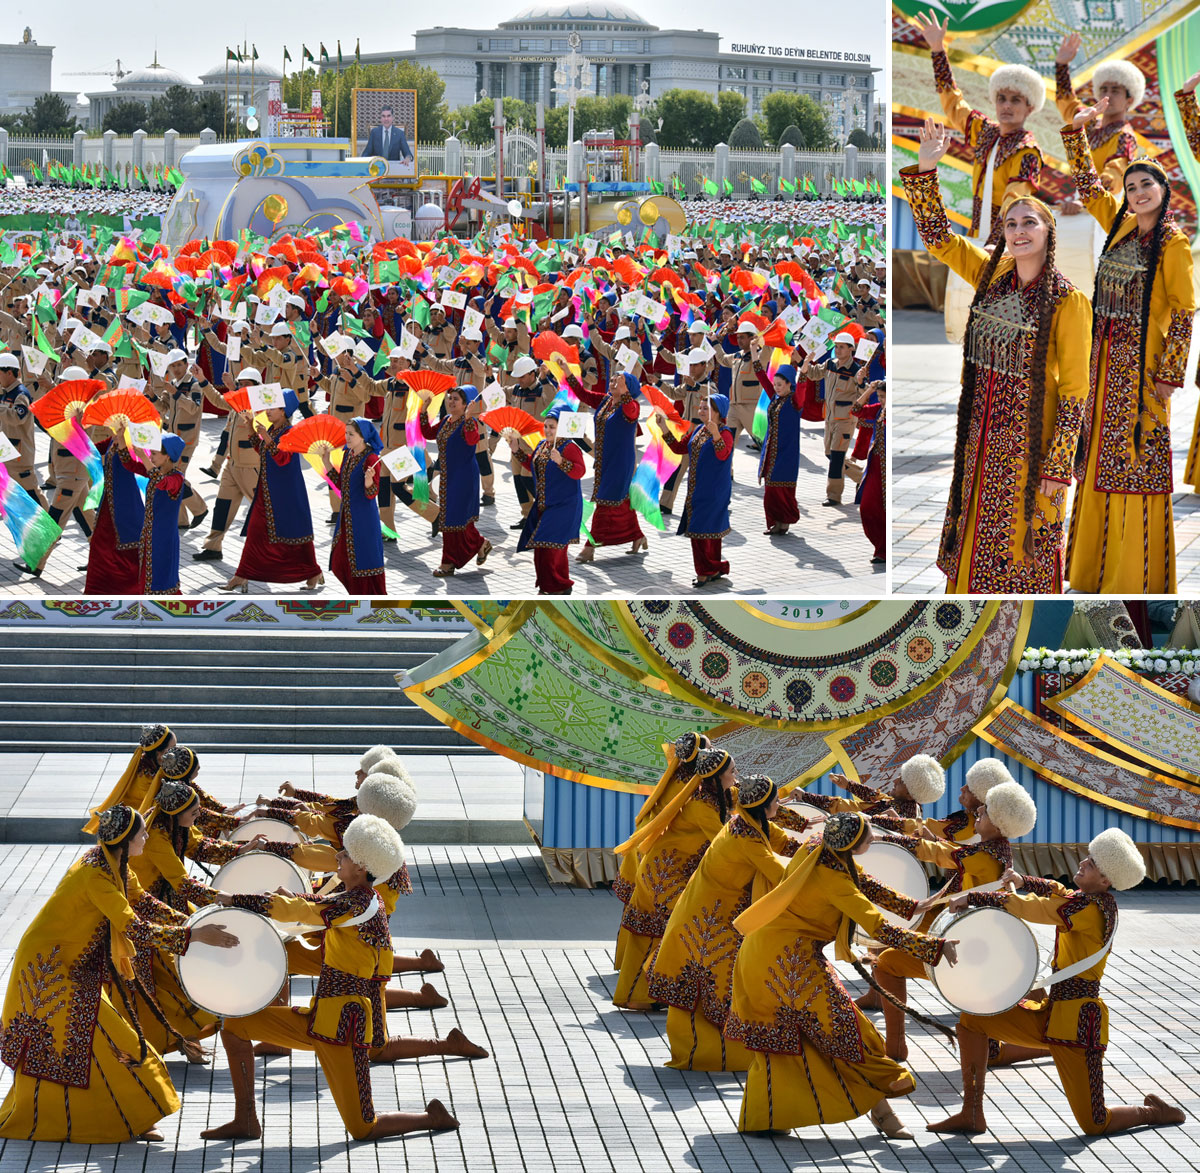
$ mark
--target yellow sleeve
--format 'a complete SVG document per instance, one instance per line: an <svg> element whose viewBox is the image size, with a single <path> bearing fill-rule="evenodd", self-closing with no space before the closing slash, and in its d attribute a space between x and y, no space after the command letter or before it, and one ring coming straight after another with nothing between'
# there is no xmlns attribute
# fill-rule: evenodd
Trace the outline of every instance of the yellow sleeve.
<svg viewBox="0 0 1200 1173"><path fill-rule="evenodd" d="M941 197L936 169L924 172L919 172L914 164L901 169L900 175L915 223L927 250L974 287L990 258L990 254L962 235L952 233Z"/></svg>
<svg viewBox="0 0 1200 1173"><path fill-rule="evenodd" d="M331 872L336 869L338 852L331 844L306 843L294 845L294 850L290 857L298 865L311 871Z"/></svg>
<svg viewBox="0 0 1200 1173"><path fill-rule="evenodd" d="M958 866L955 854L958 846L947 840L937 840L915 839L913 849L918 859L932 864L944 870L956 870Z"/></svg>
<svg viewBox="0 0 1200 1173"><path fill-rule="evenodd" d="M1058 911L1067 901L1061 896L1044 896L998 892L972 893L968 898L969 907L998 907L1027 922L1058 927L1065 927Z"/></svg>
<svg viewBox="0 0 1200 1173"><path fill-rule="evenodd" d="M971 146L975 143L978 133L978 119L971 119L972 108L955 83L947 54L944 50L932 53L932 59L936 89L948 124L967 136Z"/></svg>
<svg viewBox="0 0 1200 1173"><path fill-rule="evenodd" d="M174 890L179 891L185 886L189 877L181 862L163 835L152 833L148 836L143 852L148 861L156 868L162 877Z"/></svg>
<svg viewBox="0 0 1200 1173"><path fill-rule="evenodd" d="M1165 334L1165 342L1157 372L1152 376L1156 381L1179 387L1185 382L1187 361L1191 342L1192 324L1196 309L1193 280L1193 261L1186 237L1181 233L1174 233L1164 244L1161 260L1161 279L1164 283L1170 317Z"/></svg>
<svg viewBox="0 0 1200 1173"><path fill-rule="evenodd" d="M1078 192L1078 198L1106 232L1111 229L1122 203L1101 185L1084 130L1067 125L1061 129L1061 135Z"/></svg>
<svg viewBox="0 0 1200 1173"><path fill-rule="evenodd" d="M1200 159L1200 106L1198 106L1195 92L1185 92L1181 90L1175 93L1175 100L1183 121L1188 144L1194 156Z"/></svg>
<svg viewBox="0 0 1200 1173"><path fill-rule="evenodd" d="M1074 91L1070 75L1070 69L1069 64L1056 63L1055 77L1056 81L1056 105L1064 122L1070 123L1081 104Z"/></svg>
<svg viewBox="0 0 1200 1173"><path fill-rule="evenodd" d="M1040 148L1035 147L1023 151L1018 157L1019 163L1015 173L1006 182L1001 203L1010 198L1020 198L1036 195L1038 181L1043 164Z"/></svg>
<svg viewBox="0 0 1200 1173"><path fill-rule="evenodd" d="M888 947L898 948L934 966L941 960L943 939L899 928L886 921L872 900L887 893L885 904L912 905L912 901L884 885L873 884L872 899L856 888L849 877L834 872L837 881L826 885L825 893L830 902L841 912L864 930L867 935ZM865 881L870 878L862 876L860 880Z"/></svg>
<svg viewBox="0 0 1200 1173"><path fill-rule="evenodd" d="M307 897L300 895L287 896L277 894L269 896L270 918L285 923L298 923L311 924L316 927L325 928L325 920L322 914L322 905L315 903Z"/></svg>
<svg viewBox="0 0 1200 1173"><path fill-rule="evenodd" d="M1076 451L1089 389L1090 375L1089 365L1092 324L1092 309L1088 298L1078 290L1072 290L1057 309L1054 324L1058 363L1057 403L1054 430L1043 458L1041 476L1067 485L1071 481Z"/></svg>

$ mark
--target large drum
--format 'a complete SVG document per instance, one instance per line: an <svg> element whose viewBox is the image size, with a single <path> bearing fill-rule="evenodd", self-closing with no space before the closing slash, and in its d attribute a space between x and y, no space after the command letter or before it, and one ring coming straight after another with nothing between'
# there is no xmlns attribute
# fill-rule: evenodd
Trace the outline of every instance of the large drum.
<svg viewBox="0 0 1200 1173"><path fill-rule="evenodd" d="M915 900L923 900L929 896L929 883L924 867L914 854L906 848L896 844L884 842L875 842L861 855L855 857L861 871L898 892ZM887 922L902 928L910 928L920 920L919 915L906 919L881 907L880 912Z"/></svg>
<svg viewBox="0 0 1200 1173"><path fill-rule="evenodd" d="M295 827L280 820L268 818L255 818L247 821L232 831L228 837L231 842L248 842L257 835L262 835L272 842L294 843L298 844L306 842L306 837Z"/></svg>
<svg viewBox="0 0 1200 1173"><path fill-rule="evenodd" d="M290 860L267 852L253 851L239 856L221 867L213 878L211 886L219 891L235 895L243 894L252 895L273 894L281 887L290 892L305 895L311 891L306 873ZM314 926L310 925L276 922L283 932L295 935L314 931Z"/></svg>
<svg viewBox="0 0 1200 1173"><path fill-rule="evenodd" d="M958 1011L980 1015L1000 1014L1018 1004L1037 983L1041 964L1037 941L1027 925L1017 917L999 909L979 908L956 913L946 909L935 918L929 929L930 935L957 940L957 964L952 967L944 961L935 967L925 965L926 973L944 1000Z"/></svg>
<svg viewBox="0 0 1200 1173"><path fill-rule="evenodd" d="M177 974L183 990L198 1007L221 1017L240 1017L256 1013L272 1003L287 979L287 951L278 931L267 918L243 909L211 905L198 910L188 918L187 927L194 929L205 923L218 924L239 939L234 948L221 948L203 944L193 939L186 952L176 958Z"/></svg>
<svg viewBox="0 0 1200 1173"><path fill-rule="evenodd" d="M782 828L790 837L798 839L802 842L807 842L823 834L824 822L811 823L814 818L824 818L825 812L814 805L801 802L787 803L787 808L806 820L810 820L810 825L803 831L799 831L787 828Z"/></svg>

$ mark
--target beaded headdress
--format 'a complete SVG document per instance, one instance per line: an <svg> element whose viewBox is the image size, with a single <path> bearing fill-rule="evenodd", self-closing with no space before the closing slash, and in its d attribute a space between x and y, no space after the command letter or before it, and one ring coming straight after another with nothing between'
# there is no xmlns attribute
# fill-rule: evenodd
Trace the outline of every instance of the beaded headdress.
<svg viewBox="0 0 1200 1173"><path fill-rule="evenodd" d="M731 756L726 750L713 748L705 751L698 758L696 770L697 776L702 780L719 774L731 760Z"/></svg>
<svg viewBox="0 0 1200 1173"><path fill-rule="evenodd" d="M740 780L738 790L738 801L743 808L750 810L768 803L777 790L775 785L771 778L764 774L757 773Z"/></svg>
<svg viewBox="0 0 1200 1173"><path fill-rule="evenodd" d="M192 770L196 762L196 753L187 746L177 746L164 754L161 763L161 767L164 778L175 780L186 778Z"/></svg>
<svg viewBox="0 0 1200 1173"><path fill-rule="evenodd" d="M826 846L836 851L848 851L859 843L866 831L868 824L866 818L859 812L848 812L833 815L827 819L824 826L823 841Z"/></svg>

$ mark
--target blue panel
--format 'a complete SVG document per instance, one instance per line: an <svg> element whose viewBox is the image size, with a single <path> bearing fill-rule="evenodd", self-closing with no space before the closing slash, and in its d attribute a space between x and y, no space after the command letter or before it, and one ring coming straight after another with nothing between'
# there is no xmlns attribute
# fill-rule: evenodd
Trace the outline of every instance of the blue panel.
<svg viewBox="0 0 1200 1173"><path fill-rule="evenodd" d="M1074 603L1070 601L1042 600L1034 604L1032 620L1026 642L1026 647L1035 647L1060 648L1074 608Z"/></svg>
<svg viewBox="0 0 1200 1173"><path fill-rule="evenodd" d="M572 782L546 773L542 811L542 845L549 847L614 847L632 832L634 819L644 800L642 795L619 792Z"/></svg>

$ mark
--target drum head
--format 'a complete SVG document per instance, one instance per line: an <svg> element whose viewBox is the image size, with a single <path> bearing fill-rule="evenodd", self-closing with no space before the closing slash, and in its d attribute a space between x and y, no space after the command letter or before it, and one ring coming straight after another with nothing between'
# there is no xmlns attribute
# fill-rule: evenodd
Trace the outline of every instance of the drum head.
<svg viewBox="0 0 1200 1173"><path fill-rule="evenodd" d="M175 959L179 981L187 995L202 1009L222 1017L240 1017L253 1014L271 1004L288 977L286 949L274 925L264 917L246 910L212 905L199 910L188 919L188 927L193 929L204 923L219 924L238 938L238 945L229 949L205 945L193 939L186 953Z"/></svg>
<svg viewBox="0 0 1200 1173"><path fill-rule="evenodd" d="M222 866L213 877L212 888L231 894L272 894L280 887L296 893L307 894L309 890L308 881L304 872L290 860L268 852L254 851L239 856Z"/></svg>
<svg viewBox="0 0 1200 1173"><path fill-rule="evenodd" d="M957 964L952 967L944 960L935 968L925 967L941 996L958 1011L980 1015L999 1014L1015 1006L1031 990L1038 972L1039 956L1036 939L1022 920L1000 909L982 908L968 910L958 915L942 912L930 926L930 934L957 941Z"/></svg>
<svg viewBox="0 0 1200 1173"><path fill-rule="evenodd" d="M790 837L806 842L817 837L822 833L824 824L822 823L811 824L802 832L785 827L781 828ZM787 808L807 821L825 814L821 809L810 804L798 802L789 804Z"/></svg>
<svg viewBox="0 0 1200 1173"><path fill-rule="evenodd" d="M898 892L915 900L925 899L929 894L929 881L921 863L912 852L896 844L876 841L861 855L855 858L861 871ZM879 909L887 923L904 928L910 928L920 919L919 915L906 919L885 909Z"/></svg>
<svg viewBox="0 0 1200 1173"><path fill-rule="evenodd" d="M231 842L246 842L258 835L264 835L269 841L289 843L302 843L306 838L293 826L280 820L267 818L255 818L248 821L233 830L228 837Z"/></svg>

